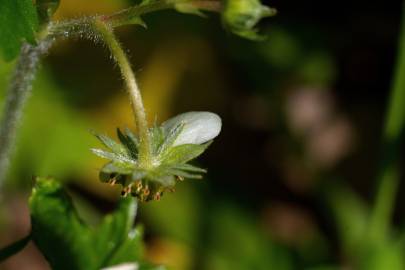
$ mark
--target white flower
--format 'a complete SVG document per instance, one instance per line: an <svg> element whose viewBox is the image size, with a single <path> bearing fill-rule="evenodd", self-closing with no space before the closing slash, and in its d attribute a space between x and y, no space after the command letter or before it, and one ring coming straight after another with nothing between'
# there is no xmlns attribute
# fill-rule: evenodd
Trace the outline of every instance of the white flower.
<svg viewBox="0 0 405 270"><path fill-rule="evenodd" d="M102 270L138 270L138 268L139 268L137 263L123 263L125 264L121 264L105 268L100 269Z"/></svg>
<svg viewBox="0 0 405 270"><path fill-rule="evenodd" d="M174 146L185 144L201 144L213 139L220 133L222 124L221 119L217 114L209 112L188 112L176 116L164 122L162 126L166 133L167 133L174 128L183 122L184 126L183 129L175 141L173 145Z"/></svg>

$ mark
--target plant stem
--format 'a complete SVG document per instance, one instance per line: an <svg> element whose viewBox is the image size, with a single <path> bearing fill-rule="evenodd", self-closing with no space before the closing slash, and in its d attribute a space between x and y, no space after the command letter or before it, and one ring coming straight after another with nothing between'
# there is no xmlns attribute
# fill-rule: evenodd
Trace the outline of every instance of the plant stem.
<svg viewBox="0 0 405 270"><path fill-rule="evenodd" d="M5 102L5 106L0 124L0 190L6 176L11 152L17 131L18 123L21 117L25 103L28 98L31 91L31 87L36 71L40 56L47 52L54 40L61 38L76 37L92 39L96 39L96 35L92 32L95 24L104 41L110 49L120 67L130 95L132 106L136 119L137 125L141 139L140 152L141 160L146 165L150 163L150 142L146 119L141 97L134 75L124 51L112 32L111 28L134 23L134 18L146 13L166 9L174 8L178 5L187 5L198 9L212 11L220 11L221 7L220 1L214 0L200 0L196 1L178 0L163 0L147 4L134 6L111 15L104 15L64 21L55 23L50 23L49 27L39 36L38 46L33 46L25 43L22 47L18 63L9 86Z"/></svg>
<svg viewBox="0 0 405 270"><path fill-rule="evenodd" d="M388 107L385 123L385 128L383 136L382 161L380 167L380 171L378 175L378 183L377 196L370 226L370 232L372 237L379 239L386 236L391 219L396 195L397 188L399 184L399 170L398 161L400 148L399 146L401 138L403 134L403 129L405 121L405 3L402 10L402 20L399 40L397 62Z"/></svg>
<svg viewBox="0 0 405 270"><path fill-rule="evenodd" d="M138 17L144 14L161 10L168 9L176 8L176 6L185 5L192 8L202 10L219 12L222 7L221 1L215 0L200 0L196 1L180 0L164 0L150 3L144 5L140 5L134 6L129 8L107 16L100 16L100 19L106 22L109 22L113 27L122 26L120 25L130 24L133 19Z"/></svg>
<svg viewBox="0 0 405 270"><path fill-rule="evenodd" d="M140 140L139 159L141 166L149 166L151 162L151 149L150 136L148 128L144 106L142 100L141 94L129 61L123 49L113 33L113 29L111 26L100 20L95 20L94 25L103 40L110 50L118 65L119 66L129 94L137 128Z"/></svg>
<svg viewBox="0 0 405 270"><path fill-rule="evenodd" d="M93 38L91 26L95 21L100 20L113 28L125 25L128 25L141 22L139 21L140 16L149 13L162 10L176 8L176 6L186 5L190 8L193 8L201 10L216 12L220 12L222 8L222 4L221 1L215 0L200 0L196 1L180 0L163 0L159 1L153 2L146 4L133 6L109 15L101 15L89 17L83 17L83 18L52 23L47 31L50 38L55 38L76 36L88 38Z"/></svg>
<svg viewBox="0 0 405 270"><path fill-rule="evenodd" d="M31 92L32 84L40 58L48 49L51 43L49 40L41 43L37 46L33 46L25 43L22 46L19 58L6 95L5 104L0 125L0 189L3 183L6 176L11 153L17 132L18 124L23 112L24 105Z"/></svg>

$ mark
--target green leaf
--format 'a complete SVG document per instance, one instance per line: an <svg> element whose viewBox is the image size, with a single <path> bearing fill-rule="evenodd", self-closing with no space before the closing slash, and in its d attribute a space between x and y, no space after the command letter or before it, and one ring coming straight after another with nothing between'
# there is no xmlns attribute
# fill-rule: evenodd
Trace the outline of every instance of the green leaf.
<svg viewBox="0 0 405 270"><path fill-rule="evenodd" d="M15 254L22 250L29 242L31 239L31 235L29 235L15 242L0 250L0 262L1 262L5 260Z"/></svg>
<svg viewBox="0 0 405 270"><path fill-rule="evenodd" d="M133 142L137 147L138 149L139 145L139 140L137 136L133 133L132 132L130 129L126 128L125 131L125 135L133 141Z"/></svg>
<svg viewBox="0 0 405 270"><path fill-rule="evenodd" d="M194 144L186 144L180 145L170 148L170 149L164 157L162 157L162 163L167 164L180 164L185 163L197 157L202 154L211 143L212 142L208 142L208 143L200 145Z"/></svg>
<svg viewBox="0 0 405 270"><path fill-rule="evenodd" d="M70 198L59 183L51 179L39 178L33 191L30 202L32 229L32 239L50 263L51 269L62 270L98 270L102 268L120 263L129 262L137 263L141 260L142 252L142 235L139 229L133 229L134 220L137 206L136 199L131 197L122 198L116 211L105 217L100 226L91 228L82 222L75 209Z"/></svg>
<svg viewBox="0 0 405 270"><path fill-rule="evenodd" d="M30 206L32 229L32 236L33 240L50 264L52 269L63 270L85 270L96 269L99 259L95 253L93 248L90 244L92 239L90 229L82 222L73 206L71 199L65 192L58 182L43 178L38 178L30 199Z"/></svg>
<svg viewBox="0 0 405 270"><path fill-rule="evenodd" d="M98 149L91 149L93 153L103 158L109 159L111 161L102 168L99 177L102 182L107 182L112 185L121 185L122 190L121 194L125 196L130 193L133 196L138 197L141 202L160 199L162 194L169 190L173 190L177 180L182 180L186 178L202 179L201 173L205 173L206 170L186 164L186 163L202 154L212 141L220 132L222 124L220 117L214 113L208 112L188 112L176 116L166 121L160 126L155 126L148 129L150 140L149 146L151 150L151 158L146 162L138 162L137 151L139 142L138 139L130 130L126 129L124 134L117 128L117 132L121 145L117 146L115 142L105 136L99 135L95 135L114 153ZM127 155L120 154L125 151Z"/></svg>
<svg viewBox="0 0 405 270"><path fill-rule="evenodd" d="M132 197L121 198L118 209L112 214L106 216L94 235L94 249L96 253L100 258L105 258L100 262L99 268L111 265L109 263L111 259L120 248L122 245L128 238L133 226L137 208L136 200ZM140 256L135 252L136 257L130 256L125 256L125 261L129 261L130 257L133 261L138 260Z"/></svg>
<svg viewBox="0 0 405 270"><path fill-rule="evenodd" d="M159 183L165 187L171 187L175 185L175 177L172 175L163 175L161 176L153 176L153 180Z"/></svg>
<svg viewBox="0 0 405 270"><path fill-rule="evenodd" d="M0 53L3 58L8 61L16 57L23 41L27 41L33 43L35 40L35 32L38 27L38 20L36 11L32 0L0 0L1 13L0 18Z"/></svg>
<svg viewBox="0 0 405 270"><path fill-rule="evenodd" d="M111 24L114 28L117 27L124 25L134 24L135 25L139 25L145 28L147 28L146 24L139 15L139 13L137 9L139 6L134 6L136 7L129 8L123 11L118 14L116 14L109 20Z"/></svg>
<svg viewBox="0 0 405 270"><path fill-rule="evenodd" d="M196 15L201 17L205 17L205 14L203 13L191 3L183 2L181 3L179 3L175 4L175 8L178 12L188 14Z"/></svg>
<svg viewBox="0 0 405 270"><path fill-rule="evenodd" d="M143 233L141 227L136 228L131 230L127 235L127 236L121 244L119 248L115 251L114 255L108 260L107 266L111 266L119 264L128 262L128 258L137 258L136 262L140 260L143 252L143 242L142 244Z"/></svg>
<svg viewBox="0 0 405 270"><path fill-rule="evenodd" d="M357 249L355 253L351 253L355 256L356 262L355 269L380 270L380 269L399 270L404 270L405 264L403 258L403 254L404 246L396 240L390 240L383 243L378 243L372 242L364 243L364 247L358 250Z"/></svg>

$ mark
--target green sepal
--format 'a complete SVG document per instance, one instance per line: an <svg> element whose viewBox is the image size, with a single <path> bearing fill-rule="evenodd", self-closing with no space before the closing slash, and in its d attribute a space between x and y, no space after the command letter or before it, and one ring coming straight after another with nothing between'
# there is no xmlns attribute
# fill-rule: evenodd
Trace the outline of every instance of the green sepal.
<svg viewBox="0 0 405 270"><path fill-rule="evenodd" d="M124 135L118 127L117 129L117 135L120 141L129 151L128 151L131 156L131 157L136 159L138 155L138 149L139 143L137 139L135 141L134 138L136 137L132 136L132 137L127 135L127 133L125 134Z"/></svg>
<svg viewBox="0 0 405 270"><path fill-rule="evenodd" d="M123 133L117 128L117 135L122 145L117 146L115 141L103 135L96 135L104 145L106 147L115 152L111 152L100 149L90 149L96 156L111 160L100 169L99 178L103 182L122 185L122 195L130 194L140 199L140 201L158 200L163 193L167 190L172 190L176 183L176 180L183 180L184 178L195 179L202 179L201 173L207 173L205 170L186 163L202 154L211 143L212 141L202 144L185 144L173 146L176 140L183 130L185 124L181 123L166 132L162 127L154 127L149 130L151 137L151 145L152 151L156 165L148 168L144 167L139 164L137 158L138 140L136 136L128 130Z"/></svg>
<svg viewBox="0 0 405 270"><path fill-rule="evenodd" d="M143 237L143 231L141 226L138 226L134 229L130 230L126 237L109 261L108 260L107 266L111 266L119 264L128 262L128 257L137 258L141 258L143 253L143 245L142 241Z"/></svg>
<svg viewBox="0 0 405 270"><path fill-rule="evenodd" d="M113 21L114 27L117 27L123 25L129 25L129 24L142 26L143 28L147 28L147 25L143 19L139 16L129 16L124 19L126 20L119 20Z"/></svg>
<svg viewBox="0 0 405 270"><path fill-rule="evenodd" d="M168 174L164 174L160 176L151 175L153 176L149 178L158 183L159 183L165 187L173 187L175 184L176 180L174 175Z"/></svg>
<svg viewBox="0 0 405 270"><path fill-rule="evenodd" d="M175 8L178 12L187 14L196 15L202 17L206 17L206 15L193 5L193 4L185 2L180 3L174 5Z"/></svg>
<svg viewBox="0 0 405 270"><path fill-rule="evenodd" d="M152 152L154 155L158 155L159 152L161 147L165 140L165 135L162 128L158 126L157 126L150 128L149 132L151 136L151 144Z"/></svg>
<svg viewBox="0 0 405 270"><path fill-rule="evenodd" d="M182 131L183 131L184 127L184 123L181 123L169 131L168 132L164 137L164 141L163 142L160 146L157 152L158 155L162 157L163 156L170 150L173 145L175 141L179 136ZM163 133L163 128L161 128L161 129Z"/></svg>
<svg viewBox="0 0 405 270"><path fill-rule="evenodd" d="M90 149L94 154L102 158L103 158L115 161L116 162L135 164L136 162L136 161L131 159L130 157L102 150L103 149L97 149L93 148L91 149Z"/></svg>
<svg viewBox="0 0 405 270"><path fill-rule="evenodd" d="M166 155L162 156L162 160L164 164L174 165L179 164L183 164L197 157L203 153L208 147L212 142L211 140L210 142L203 144L199 145L193 144L187 144L179 145L169 149Z"/></svg>
<svg viewBox="0 0 405 270"><path fill-rule="evenodd" d="M173 168L169 168L171 169L168 169L168 172L179 177L182 177L192 179L202 179L202 175L189 173L190 172L185 172L185 171Z"/></svg>
<svg viewBox="0 0 405 270"><path fill-rule="evenodd" d="M187 1L180 1L182 2L177 1L173 1L174 9L181 13L190 14L201 16L205 17L203 16L206 16L191 3L193 2L189 0ZM144 6L153 4L155 3L159 3L159 0L142 0L140 4L140 6Z"/></svg>
<svg viewBox="0 0 405 270"><path fill-rule="evenodd" d="M114 153L121 155L126 155L127 153L126 148L124 147L120 144L114 141L114 140L107 136L102 134L100 134L93 132L93 135L97 137L102 143L102 144Z"/></svg>
<svg viewBox="0 0 405 270"><path fill-rule="evenodd" d="M141 0L141 4L140 2L139 6L143 6L153 4L158 2L160 0Z"/></svg>
<svg viewBox="0 0 405 270"><path fill-rule="evenodd" d="M206 173L207 171L207 170L188 164L178 164L174 166L173 167L173 168L181 170L193 172Z"/></svg>
<svg viewBox="0 0 405 270"><path fill-rule="evenodd" d="M123 174L128 175L126 174L131 174L135 168L133 165L130 165L126 163L125 163L112 162L108 163L100 170L104 173L111 174L116 173Z"/></svg>

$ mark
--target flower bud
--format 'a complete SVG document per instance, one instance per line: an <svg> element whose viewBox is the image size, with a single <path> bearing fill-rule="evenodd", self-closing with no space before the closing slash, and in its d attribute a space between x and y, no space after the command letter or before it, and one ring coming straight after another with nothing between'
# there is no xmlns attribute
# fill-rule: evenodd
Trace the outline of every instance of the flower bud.
<svg viewBox="0 0 405 270"><path fill-rule="evenodd" d="M265 17L273 16L276 14L276 10L267 6L261 4L260 0L225 0L225 4L224 9L222 13L222 20L225 26L233 33L245 38L253 40L259 40L264 38L257 33L257 29L254 28L261 19Z"/></svg>

